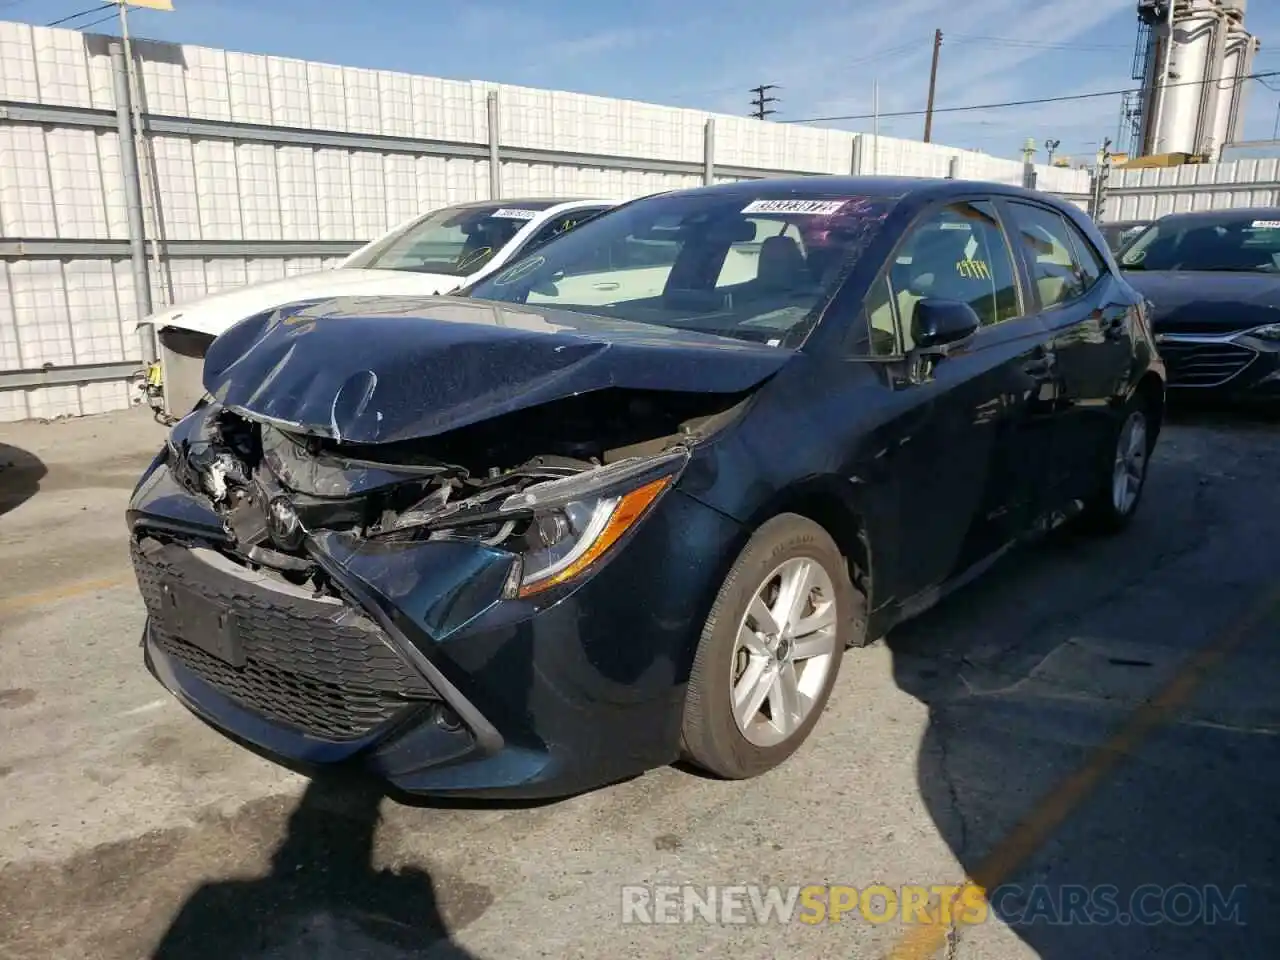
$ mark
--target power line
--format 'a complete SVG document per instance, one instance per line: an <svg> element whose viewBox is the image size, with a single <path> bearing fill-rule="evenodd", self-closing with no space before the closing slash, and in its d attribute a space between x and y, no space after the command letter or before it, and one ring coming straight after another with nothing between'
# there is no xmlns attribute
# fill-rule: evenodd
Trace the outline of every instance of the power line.
<svg viewBox="0 0 1280 960"><path fill-rule="evenodd" d="M885 49L877 53L857 58L843 63L843 67L848 68L877 62L911 50L918 49L918 40ZM832 88L824 87L815 92L819 99L827 99L823 94L831 92ZM846 91L849 83L845 82L839 88L841 92Z"/></svg>
<svg viewBox="0 0 1280 960"><path fill-rule="evenodd" d="M998 45L1044 49L1077 50L1102 50L1131 49L1131 45L1123 44L1099 44L1041 41L1029 39L954 34L950 37L956 41L966 43L988 43Z"/></svg>
<svg viewBox="0 0 1280 960"><path fill-rule="evenodd" d="M878 53L859 58L849 61L844 65L847 67L877 61L908 50L916 48L917 42L912 40L912 42L889 48Z"/></svg>
<svg viewBox="0 0 1280 960"><path fill-rule="evenodd" d="M100 5L80 11L50 22L45 25L51 27L60 25L87 15L97 13L116 6L114 3L102 3Z"/></svg>
<svg viewBox="0 0 1280 960"><path fill-rule="evenodd" d="M115 19L117 15L115 11L105 16L87 23L77 25L76 29L81 30L85 30L89 28Z"/></svg>
<svg viewBox="0 0 1280 960"><path fill-rule="evenodd" d="M933 113L954 113L1087 100L1141 92L1141 88L1129 88L1088 93L1022 100L948 107L934 107ZM848 115L816 117L779 121L786 123L806 123L871 119L875 114ZM928 115L927 109L878 113L880 118L911 117ZM1163 87L1196 86L1222 82L1217 78L1207 80L1185 81L1164 84ZM1280 70L1244 75L1241 80L1280 76Z"/></svg>

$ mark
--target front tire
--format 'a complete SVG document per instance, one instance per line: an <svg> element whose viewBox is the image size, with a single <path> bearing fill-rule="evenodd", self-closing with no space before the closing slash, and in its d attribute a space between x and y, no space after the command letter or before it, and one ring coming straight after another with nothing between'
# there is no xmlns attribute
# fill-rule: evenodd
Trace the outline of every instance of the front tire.
<svg viewBox="0 0 1280 960"><path fill-rule="evenodd" d="M757 776L781 764L805 741L823 712L836 679L845 648L850 644L858 595L849 578L847 562L828 533L815 522L796 514L783 514L769 520L756 531L738 557L720 589L702 632L688 685L683 723L682 744L686 758L710 773L732 780Z"/></svg>
<svg viewBox="0 0 1280 960"><path fill-rule="evenodd" d="M1087 504L1082 519L1084 528L1091 532L1109 534L1118 532L1127 526L1137 511L1145 487L1153 445L1152 424L1148 407L1141 396L1134 396L1121 412L1112 451L1094 499Z"/></svg>

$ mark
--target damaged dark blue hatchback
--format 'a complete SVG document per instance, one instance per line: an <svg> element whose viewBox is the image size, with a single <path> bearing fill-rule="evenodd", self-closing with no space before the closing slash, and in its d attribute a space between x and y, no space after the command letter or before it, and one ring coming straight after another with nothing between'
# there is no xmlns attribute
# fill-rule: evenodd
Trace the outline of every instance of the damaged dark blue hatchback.
<svg viewBox="0 0 1280 960"><path fill-rule="evenodd" d="M128 509L133 559L148 615L144 646L149 669L191 709L217 727L285 761L361 765L411 793L542 796L574 792L686 757L722 777L750 777L782 763L817 725L845 651L925 608L1019 540L1075 516L1101 529L1120 529L1136 510L1163 412L1163 369L1152 347L1141 298L1120 278L1094 227L1074 209L1016 188L951 182L818 177L733 184L653 197L616 208L455 297L424 300L350 299L297 305L244 321L216 340L205 360L206 401L175 427Z"/></svg>

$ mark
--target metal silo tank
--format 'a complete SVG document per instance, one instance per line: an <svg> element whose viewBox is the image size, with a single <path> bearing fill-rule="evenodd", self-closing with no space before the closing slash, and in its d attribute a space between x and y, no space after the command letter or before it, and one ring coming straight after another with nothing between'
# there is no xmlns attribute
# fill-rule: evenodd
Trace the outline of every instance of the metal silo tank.
<svg viewBox="0 0 1280 960"><path fill-rule="evenodd" d="M1161 77L1155 77L1152 153L1197 153L1210 134L1205 115L1216 107L1216 99L1206 95L1206 84L1218 80L1220 73L1220 54L1226 26L1221 0L1179 0L1174 4L1172 46L1167 69L1167 79L1160 89ZM1155 29L1167 35L1168 26L1161 24Z"/></svg>
<svg viewBox="0 0 1280 960"><path fill-rule="evenodd" d="M1213 148L1216 155L1225 146L1236 140L1247 82L1244 78L1251 72L1252 55L1257 41L1237 22L1230 25L1226 42L1220 82L1216 85L1217 105L1212 132Z"/></svg>

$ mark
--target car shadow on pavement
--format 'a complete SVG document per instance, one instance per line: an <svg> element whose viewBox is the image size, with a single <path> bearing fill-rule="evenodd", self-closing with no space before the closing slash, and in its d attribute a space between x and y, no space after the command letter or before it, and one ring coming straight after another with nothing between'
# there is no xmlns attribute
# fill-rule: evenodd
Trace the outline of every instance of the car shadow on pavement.
<svg viewBox="0 0 1280 960"><path fill-rule="evenodd" d="M472 956L451 942L431 875L417 867L378 868L373 865L374 841L384 793L380 785L368 779L342 773L318 773L312 778L288 822L286 833L272 856L270 873L258 879L226 879L205 883L186 900L152 954L152 960L405 960L429 956L443 960L466 960Z"/></svg>
<svg viewBox="0 0 1280 960"><path fill-rule="evenodd" d="M897 685L928 707L928 725L918 749L917 778L922 803L959 864L953 877L919 877L920 884L959 884L967 877L987 888L988 914L937 949L958 957L1024 956L1027 946L1042 960L1152 956L1198 958L1280 956L1280 921L1269 908L1280 891L1280 697L1271 692L1280 658L1272 641L1280 630L1276 609L1203 678L1174 712L1130 742L1116 739L1153 698L1179 682L1187 664L1274 585L1274 564L1266 561L1265 546L1280 537L1280 495L1263 486L1280 461L1280 446L1260 464L1254 442L1222 466L1224 443L1209 430L1179 436L1153 470L1141 511L1127 532L1103 540L1065 532L1019 551L975 583L888 637ZM1209 461L1226 479L1205 478Z"/></svg>
<svg viewBox="0 0 1280 960"><path fill-rule="evenodd" d="M1241 430L1274 430L1280 423L1280 402L1262 403L1247 403L1224 401L1207 401L1201 398L1190 399L1175 397L1170 399L1167 415L1168 422L1181 425L1226 428Z"/></svg>
<svg viewBox="0 0 1280 960"><path fill-rule="evenodd" d="M38 492L41 481L47 473L46 465L33 454L21 448L0 442L0 516L16 508Z"/></svg>

